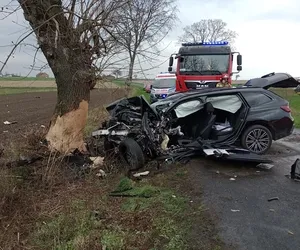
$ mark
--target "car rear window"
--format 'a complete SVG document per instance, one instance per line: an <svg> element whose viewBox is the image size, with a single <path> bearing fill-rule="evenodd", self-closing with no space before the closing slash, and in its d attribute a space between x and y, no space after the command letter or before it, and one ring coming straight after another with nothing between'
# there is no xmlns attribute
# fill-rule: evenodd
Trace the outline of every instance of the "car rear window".
<svg viewBox="0 0 300 250"><path fill-rule="evenodd" d="M270 102L272 101L272 98L263 93L257 92L244 92L243 95L248 103L251 107L259 106Z"/></svg>

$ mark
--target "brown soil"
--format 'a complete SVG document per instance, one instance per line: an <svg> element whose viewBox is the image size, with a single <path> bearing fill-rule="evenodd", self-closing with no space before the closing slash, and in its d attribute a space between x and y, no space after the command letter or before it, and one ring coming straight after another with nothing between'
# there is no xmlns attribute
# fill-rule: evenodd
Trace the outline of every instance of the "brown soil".
<svg viewBox="0 0 300 250"><path fill-rule="evenodd" d="M34 129L40 129L41 126L48 126L52 114L56 103L56 92L45 92L43 93L31 93L11 95L4 96L0 96L0 144L3 144L5 141L10 140L16 136L26 131ZM90 109L106 105L115 100L124 96L124 90L118 89L100 89L102 90L94 89L91 93ZM15 124L7 125L4 124L5 121L16 122Z"/></svg>

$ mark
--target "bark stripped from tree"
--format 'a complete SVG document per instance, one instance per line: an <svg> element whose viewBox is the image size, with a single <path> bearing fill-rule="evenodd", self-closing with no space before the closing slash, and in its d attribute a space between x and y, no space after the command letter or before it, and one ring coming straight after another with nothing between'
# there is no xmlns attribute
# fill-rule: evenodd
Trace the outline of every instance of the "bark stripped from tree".
<svg viewBox="0 0 300 250"><path fill-rule="evenodd" d="M93 63L95 56L100 57L106 53L108 43L114 39L108 23L113 24L109 21L116 9L123 6L126 0L109 1L103 0L70 1L52 0L18 0L24 12L24 17L28 21L36 36L38 43L50 66L56 79L57 89L57 104L50 125L49 131L46 137L52 150L56 150L62 153L68 153L76 149L84 151L83 131L86 124L88 109L88 105L90 98L90 89L95 83L95 68Z"/></svg>
<svg viewBox="0 0 300 250"><path fill-rule="evenodd" d="M183 35L179 37L179 42L210 42L223 41L227 41L232 44L233 44L237 36L237 33L227 28L227 23L223 21L220 19L205 19L198 22L193 23L192 25L187 26L182 30L184 30Z"/></svg>
<svg viewBox="0 0 300 250"><path fill-rule="evenodd" d="M177 0L129 0L127 4L125 5L123 10L118 13L118 22L117 26L118 36L118 42L125 50L128 54L129 58L129 65L128 80L132 81L135 62L137 56L141 56L146 60L153 60L153 55L157 58L159 55L159 50L157 50L157 46L166 36L174 26L177 18L177 9L176 4Z"/></svg>

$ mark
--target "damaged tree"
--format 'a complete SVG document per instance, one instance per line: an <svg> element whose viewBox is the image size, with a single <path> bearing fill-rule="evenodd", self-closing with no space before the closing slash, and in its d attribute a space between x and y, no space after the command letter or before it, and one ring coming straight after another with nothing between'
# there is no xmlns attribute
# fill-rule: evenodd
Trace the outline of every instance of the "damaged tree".
<svg viewBox="0 0 300 250"><path fill-rule="evenodd" d="M62 153L67 153L76 149L81 151L85 151L83 136L83 131L86 124L90 95L90 88L94 86L96 80L95 73L96 69L93 63L95 59L105 55L111 45L115 40L114 34L115 34L113 22L115 16L116 10L124 6L126 0L109 1L105 0L91 0L81 1L71 0L67 1L55 0L40 1L34 0L17 0L23 10L25 19L27 20L36 36L39 46L43 53L55 77L57 86L57 102L53 116L50 123L50 127L46 138L52 150L56 150Z"/></svg>

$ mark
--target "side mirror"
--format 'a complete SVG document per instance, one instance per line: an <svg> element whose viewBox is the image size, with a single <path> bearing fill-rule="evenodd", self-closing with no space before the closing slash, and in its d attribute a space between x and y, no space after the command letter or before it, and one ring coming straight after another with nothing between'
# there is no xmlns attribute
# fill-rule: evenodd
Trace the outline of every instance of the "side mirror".
<svg viewBox="0 0 300 250"><path fill-rule="evenodd" d="M237 66L237 71L242 71L242 66L240 65Z"/></svg>
<svg viewBox="0 0 300 250"><path fill-rule="evenodd" d="M171 72L172 71L172 67L170 65L168 68L168 72Z"/></svg>
<svg viewBox="0 0 300 250"><path fill-rule="evenodd" d="M169 67L173 66L173 62L174 58L171 56L169 59Z"/></svg>
<svg viewBox="0 0 300 250"><path fill-rule="evenodd" d="M240 66L242 65L242 55L238 54L240 55L237 55L237 65Z"/></svg>

